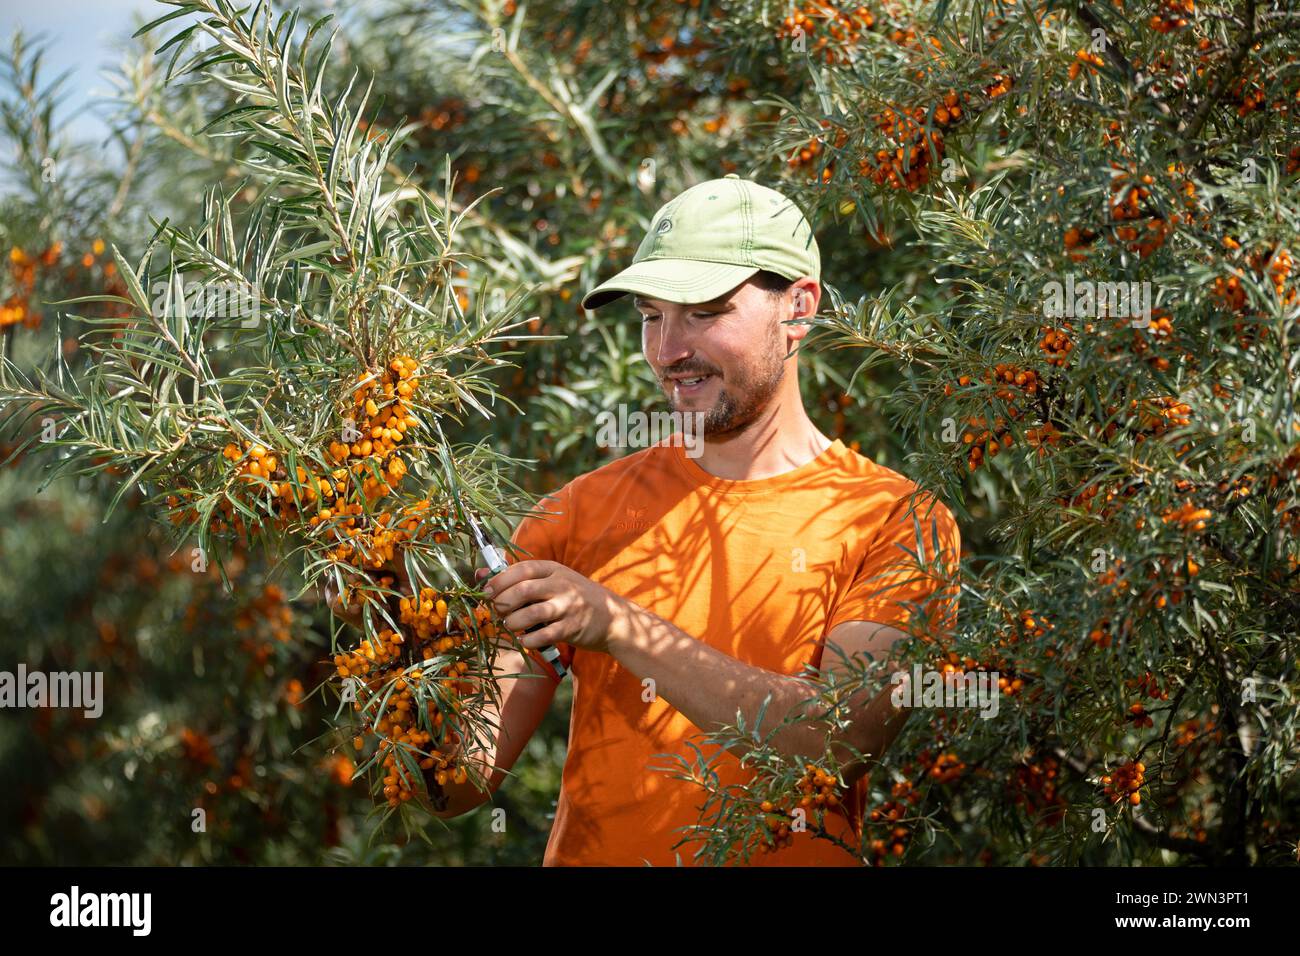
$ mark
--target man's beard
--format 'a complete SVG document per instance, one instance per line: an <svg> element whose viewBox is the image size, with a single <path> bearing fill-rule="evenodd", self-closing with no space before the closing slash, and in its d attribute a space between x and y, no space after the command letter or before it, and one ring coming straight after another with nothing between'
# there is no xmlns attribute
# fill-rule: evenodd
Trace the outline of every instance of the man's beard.
<svg viewBox="0 0 1300 956"><path fill-rule="evenodd" d="M779 388L784 376L786 359L780 346L779 336L774 336L770 348L765 351L756 367L744 370L736 381L720 387L716 401L704 414L702 429L695 432L714 439L738 432L756 419ZM673 408L685 416L691 416L690 427L694 428L696 412Z"/></svg>

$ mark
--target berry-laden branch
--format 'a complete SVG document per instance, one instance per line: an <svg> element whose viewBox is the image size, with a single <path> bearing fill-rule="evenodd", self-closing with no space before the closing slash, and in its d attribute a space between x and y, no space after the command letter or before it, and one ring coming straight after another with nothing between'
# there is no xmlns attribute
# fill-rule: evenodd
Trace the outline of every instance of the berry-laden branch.
<svg viewBox="0 0 1300 956"><path fill-rule="evenodd" d="M361 609L360 638L332 648L340 710L348 714L337 733L353 745L357 775L369 771L390 811L424 795L427 783L466 782L494 731L483 705L498 695L492 675L500 628L474 585L464 583L472 542L452 519L451 500L467 498L490 520L502 521L496 453L478 448L474 483L440 466L453 452L430 428L437 418L459 419L467 407L486 416L497 393L485 374L503 362L491 354L522 302L474 322L461 318L449 279L457 268L457 225L473 204L454 214L417 188L388 191L385 173L405 135L400 130L379 147L360 131L362 108L324 89L332 40L316 43L328 16L297 32L297 13L274 20L268 3L244 13L219 0L176 1L177 13L200 18L163 45L181 49L197 29L214 39L215 47L190 55L172 73L201 75L232 92L240 105L225 109L205 126L237 141L233 156L251 175L248 187L232 195L211 189L193 228L162 222L135 266L114 251L125 294L83 297L72 302L110 301L126 310L123 321L89 336L92 374L78 378L58 356L52 369L0 363L0 400L26 413L5 416L3 427L21 429L37 413L56 420L50 474L103 472L118 480L117 498L138 485L170 520L178 543L197 537L200 552L221 564L229 551L262 545L277 563L299 558L309 588L330 580L347 605Z"/></svg>

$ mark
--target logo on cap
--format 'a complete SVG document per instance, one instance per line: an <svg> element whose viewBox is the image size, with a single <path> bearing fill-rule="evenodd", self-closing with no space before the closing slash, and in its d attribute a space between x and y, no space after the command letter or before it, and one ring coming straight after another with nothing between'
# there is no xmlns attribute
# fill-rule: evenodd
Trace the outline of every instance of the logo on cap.
<svg viewBox="0 0 1300 956"><path fill-rule="evenodd" d="M672 227L672 222L670 218L665 218L657 225L657 232L662 233L669 231Z"/></svg>

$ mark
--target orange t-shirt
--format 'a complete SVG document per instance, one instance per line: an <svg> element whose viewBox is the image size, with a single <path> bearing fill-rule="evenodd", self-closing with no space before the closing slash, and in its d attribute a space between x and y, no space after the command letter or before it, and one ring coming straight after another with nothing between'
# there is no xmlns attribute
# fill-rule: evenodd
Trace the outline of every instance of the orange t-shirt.
<svg viewBox="0 0 1300 956"><path fill-rule="evenodd" d="M917 573L914 561L901 548L916 552L915 508L929 556L936 528L946 562L959 552L959 532L947 507L916 492L914 483L835 441L819 457L788 473L742 482L712 476L669 439L573 479L521 521L512 539L523 553L510 560L541 559L560 562L741 662L791 676L808 664L819 666L825 636L841 622L862 620L901 625L909 610L896 602L924 602L935 593L935 580ZM697 842L674 846L699 819L706 791L651 767L667 767L666 752L694 759L687 741L702 732L660 696L645 703L641 679L607 655L558 645L573 678L573 704L560 795L543 865L671 866L692 864ZM827 839L814 839L812 813L805 832L796 832L791 847L750 856L751 865L857 865L860 861ZM842 809L826 814L827 828L853 847L859 846L866 781L860 779ZM723 784L743 783L750 774L729 751L712 763Z"/></svg>

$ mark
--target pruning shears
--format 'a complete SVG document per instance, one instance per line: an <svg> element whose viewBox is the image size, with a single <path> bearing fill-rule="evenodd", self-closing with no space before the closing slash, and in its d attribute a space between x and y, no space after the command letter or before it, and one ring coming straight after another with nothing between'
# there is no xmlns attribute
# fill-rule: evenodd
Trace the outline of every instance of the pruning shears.
<svg viewBox="0 0 1300 956"><path fill-rule="evenodd" d="M488 542L471 512L466 510L465 515L483 559L487 566L494 574L504 570L508 567L503 551L499 547ZM542 657L551 665L560 681L568 674L558 651L553 645L545 645L539 649ZM536 625L524 633L538 630L545 625Z"/></svg>
<svg viewBox="0 0 1300 956"><path fill-rule="evenodd" d="M480 553L489 570L494 574L507 569L508 565L504 553L500 547L490 542L471 511L465 508L460 498L455 481L449 481L449 486L457 507L457 511L463 516L470 529ZM567 673L558 650L552 645L545 645L539 649L541 655L553 669L558 679L562 681ZM444 451L448 446L439 421L435 418L435 425L443 442ZM544 625L536 625L523 633L528 633L541 629ZM450 471L450 464L444 458L444 466Z"/></svg>

